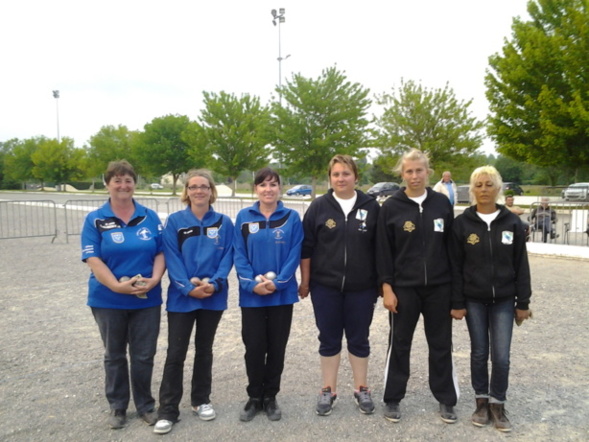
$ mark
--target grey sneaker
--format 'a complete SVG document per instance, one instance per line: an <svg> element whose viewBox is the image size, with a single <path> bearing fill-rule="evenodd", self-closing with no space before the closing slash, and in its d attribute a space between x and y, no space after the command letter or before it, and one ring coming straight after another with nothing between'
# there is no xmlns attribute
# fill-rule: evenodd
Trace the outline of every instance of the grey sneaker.
<svg viewBox="0 0 589 442"><path fill-rule="evenodd" d="M193 406L192 409L193 413L198 416L201 420L205 421L209 421L215 419L216 415L215 411L210 403L208 404L202 404L198 406Z"/></svg>
<svg viewBox="0 0 589 442"><path fill-rule="evenodd" d="M384 415L385 419L395 423L399 422L401 418L400 405L399 403L393 402L389 402L385 404Z"/></svg>
<svg viewBox="0 0 589 442"><path fill-rule="evenodd" d="M158 419L158 415L156 411L154 410L150 410L140 416L142 420L150 426L152 426L156 423Z"/></svg>
<svg viewBox="0 0 589 442"><path fill-rule="evenodd" d="M272 421L277 421L281 419L281 410L279 407L275 398L271 397L272 398L264 398L263 403L263 407L266 413L269 420Z"/></svg>
<svg viewBox="0 0 589 442"><path fill-rule="evenodd" d="M108 422L111 429L120 429L125 426L126 418L126 410L122 409L111 410L111 413Z"/></svg>
<svg viewBox="0 0 589 442"><path fill-rule="evenodd" d="M169 433L172 429L174 423L171 421L163 419L156 421L153 432L157 434L165 434Z"/></svg>
<svg viewBox="0 0 589 442"><path fill-rule="evenodd" d="M326 416L330 415L335 405L335 401L337 400L337 394L332 394L331 387L326 387L321 390L321 393L318 398L316 409L316 413L320 416Z"/></svg>
<svg viewBox="0 0 589 442"><path fill-rule="evenodd" d="M240 413L240 421L247 422L252 420L258 412L262 410L262 402L260 398L249 398L249 399L244 408Z"/></svg>
<svg viewBox="0 0 589 442"><path fill-rule="evenodd" d="M455 412L454 411L453 406L440 403L440 416L442 420L446 423L451 424L455 423L457 421L457 417Z"/></svg>
<svg viewBox="0 0 589 442"><path fill-rule="evenodd" d="M367 414L371 414L375 411L375 406L373 402L371 397L371 393L367 386L361 386L358 391L354 392L354 397L355 401L359 408L362 413Z"/></svg>

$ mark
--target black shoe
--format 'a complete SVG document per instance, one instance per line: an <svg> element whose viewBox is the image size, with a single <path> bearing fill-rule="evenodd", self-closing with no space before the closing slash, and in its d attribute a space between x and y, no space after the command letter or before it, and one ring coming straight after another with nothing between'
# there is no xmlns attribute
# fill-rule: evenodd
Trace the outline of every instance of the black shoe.
<svg viewBox="0 0 589 442"><path fill-rule="evenodd" d="M274 397L270 398L264 398L263 407L269 420L272 421L277 421L281 419L281 411Z"/></svg>
<svg viewBox="0 0 589 442"><path fill-rule="evenodd" d="M385 404L384 415L385 419L395 423L399 422L401 418L400 405L399 403L393 402L388 402Z"/></svg>
<svg viewBox="0 0 589 442"><path fill-rule="evenodd" d="M126 420L126 410L122 409L116 409L112 410L108 422L111 429L120 429L124 427Z"/></svg>
<svg viewBox="0 0 589 442"><path fill-rule="evenodd" d="M457 417L454 411L453 406L447 405L440 403L440 416L442 420L446 423L451 424L455 423L457 421Z"/></svg>
<svg viewBox="0 0 589 442"><path fill-rule="evenodd" d="M240 417L239 417L241 421L246 422L251 421L260 410L262 410L262 403L261 399L257 398L249 398L249 399L244 408L240 413Z"/></svg>

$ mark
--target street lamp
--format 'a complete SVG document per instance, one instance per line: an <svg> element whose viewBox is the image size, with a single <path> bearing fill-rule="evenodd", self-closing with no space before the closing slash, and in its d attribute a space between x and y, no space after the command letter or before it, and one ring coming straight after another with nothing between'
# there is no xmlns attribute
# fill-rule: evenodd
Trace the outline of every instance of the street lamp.
<svg viewBox="0 0 589 442"><path fill-rule="evenodd" d="M57 139L58 143L60 143L60 139L59 122L59 110L58 103L60 95L60 94L59 90L53 90L53 96L56 100L56 106L57 126Z"/></svg>
<svg viewBox="0 0 589 442"><path fill-rule="evenodd" d="M273 18L272 22L274 26L278 26L278 58L277 58L279 65L279 78L278 85L280 89L282 82L282 74L281 65L282 61L290 57L290 54L283 58L281 54L281 24L285 22L285 8L280 8L277 13L277 9L272 9L271 12ZM280 96L281 99L281 93Z"/></svg>

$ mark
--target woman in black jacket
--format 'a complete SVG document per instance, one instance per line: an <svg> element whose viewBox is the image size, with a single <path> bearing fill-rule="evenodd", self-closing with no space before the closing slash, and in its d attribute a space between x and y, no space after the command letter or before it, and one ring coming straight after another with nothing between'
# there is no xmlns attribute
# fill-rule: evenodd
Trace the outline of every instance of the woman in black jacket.
<svg viewBox="0 0 589 442"><path fill-rule="evenodd" d="M526 249L525 233L520 218L505 207L496 203L501 193L502 178L493 166L485 166L477 169L472 173L470 181L470 194L474 205L465 210L454 222L451 249L453 273L452 317L459 320L466 316L471 343L471 382L475 391L476 409L472 417L472 423L476 426L483 426L492 421L497 429L504 432L511 432L511 425L506 416L504 406L508 384L510 349L514 318L519 323L530 316L528 307L531 294L530 275ZM488 365L489 354L492 361L491 375L489 380Z"/></svg>

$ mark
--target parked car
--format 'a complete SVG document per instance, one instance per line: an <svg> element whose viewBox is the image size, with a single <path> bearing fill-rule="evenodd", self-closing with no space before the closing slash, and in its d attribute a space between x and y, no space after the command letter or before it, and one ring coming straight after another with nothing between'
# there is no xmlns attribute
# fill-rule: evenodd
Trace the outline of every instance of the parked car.
<svg viewBox="0 0 589 442"><path fill-rule="evenodd" d="M378 198L382 199L390 196L394 193L400 188L399 184L392 182L379 182L370 188L366 193L368 195L378 199Z"/></svg>
<svg viewBox="0 0 589 442"><path fill-rule="evenodd" d="M287 190L286 193L287 196L310 196L312 193L312 186L310 185L297 185Z"/></svg>
<svg viewBox="0 0 589 442"><path fill-rule="evenodd" d="M507 191L511 191L514 195L522 195L524 192L522 188L517 184L512 182L504 182L503 185L503 191L504 195Z"/></svg>
<svg viewBox="0 0 589 442"><path fill-rule="evenodd" d="M589 183L576 183L572 184L567 188L562 191L562 198L567 201L571 200L576 201L589 201Z"/></svg>
<svg viewBox="0 0 589 442"><path fill-rule="evenodd" d="M164 186L158 183L152 183L150 186L150 188L155 190L156 189L164 189Z"/></svg>

